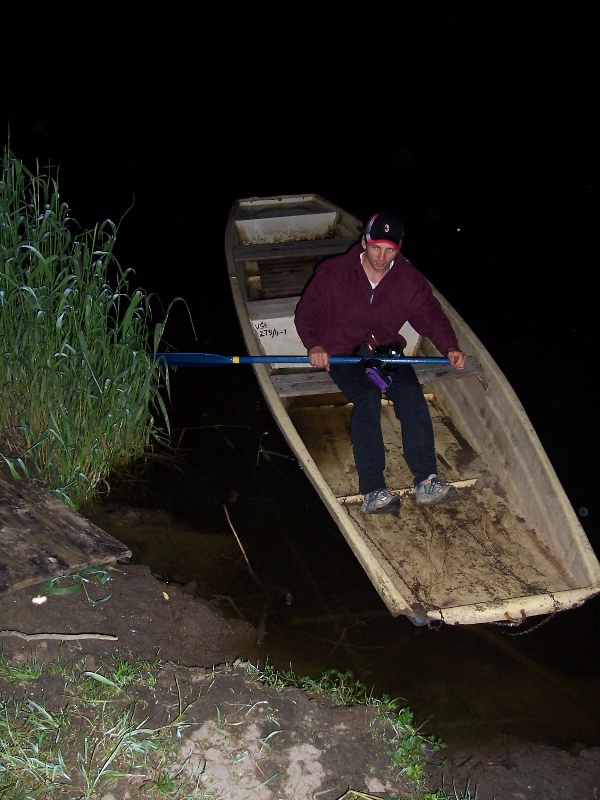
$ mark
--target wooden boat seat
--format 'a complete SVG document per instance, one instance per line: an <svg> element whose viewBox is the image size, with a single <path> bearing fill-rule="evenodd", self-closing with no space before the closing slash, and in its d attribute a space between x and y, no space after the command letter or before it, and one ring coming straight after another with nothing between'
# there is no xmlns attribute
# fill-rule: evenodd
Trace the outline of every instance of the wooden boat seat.
<svg viewBox="0 0 600 800"><path fill-rule="evenodd" d="M276 261L257 261L258 270L260 279L262 299L280 298L300 295L309 280L312 276L317 262L313 257L296 256Z"/></svg>
<svg viewBox="0 0 600 800"><path fill-rule="evenodd" d="M313 274L315 267L323 258L345 252L356 242L356 238L340 238L305 241L239 246L235 248L235 257L237 261L252 263L252 273L257 270L261 288L253 287L253 295L262 299L283 298L301 294L306 284Z"/></svg>
<svg viewBox="0 0 600 800"><path fill-rule="evenodd" d="M272 382L280 398L291 398L301 396L341 393L339 389L325 370L308 371L283 373L279 371L272 376ZM414 369L421 384L426 384L442 380L457 380L477 376L481 376L483 372L480 365L473 357L469 356L465 369L460 371L454 370L450 365L440 364L413 364Z"/></svg>
<svg viewBox="0 0 600 800"><path fill-rule="evenodd" d="M358 241L357 237L347 238L320 239L260 244L238 245L233 248L234 257L237 263L248 260L254 261L264 259L285 258L289 256L304 256L309 255L316 258L320 258L345 252Z"/></svg>

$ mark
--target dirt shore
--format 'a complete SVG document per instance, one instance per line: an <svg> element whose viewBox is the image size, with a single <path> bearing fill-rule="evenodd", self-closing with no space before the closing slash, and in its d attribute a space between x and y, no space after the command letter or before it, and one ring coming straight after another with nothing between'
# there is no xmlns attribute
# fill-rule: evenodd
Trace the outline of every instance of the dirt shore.
<svg viewBox="0 0 600 800"><path fill-rule="evenodd" d="M308 800L338 800L349 790L387 797L410 797L411 783L399 779L374 729L374 710L362 706L343 707L296 689L274 689L263 685L248 673L255 660L256 631L242 621L227 619L207 602L193 598L184 588L156 580L148 568L124 563L109 571L110 581L69 595L51 595L40 605L32 603L38 588L21 590L0 598L0 640L4 657L26 659L32 652L43 662L66 658L95 668L116 656L162 661L161 679L153 700L156 723L172 704L175 682L185 697L196 697L187 712L190 725L181 746L182 760L194 749L204 761L203 781L221 797L235 789L238 800ZM535 743L513 746L505 741L500 747L485 747L476 752L449 746L430 758L430 788L469 792L480 800L590 800L600 796L600 747L570 753ZM38 685L39 695L49 697L56 688Z"/></svg>

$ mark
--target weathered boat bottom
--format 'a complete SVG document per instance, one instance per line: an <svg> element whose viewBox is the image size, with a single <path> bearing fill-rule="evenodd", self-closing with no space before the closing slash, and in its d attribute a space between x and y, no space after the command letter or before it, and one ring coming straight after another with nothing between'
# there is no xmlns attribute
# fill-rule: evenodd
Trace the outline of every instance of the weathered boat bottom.
<svg viewBox="0 0 600 800"><path fill-rule="evenodd" d="M426 392L433 421L437 455L441 476L458 491L452 503L421 505L416 502L412 478L403 457L400 427L389 401L382 401L382 423L387 449L386 479L391 493L404 499L397 515L366 515L361 512L362 495L357 492L358 479L350 439L352 404L297 407L290 411L290 416L321 473L332 487L339 503L362 534L363 539L390 581L402 584L417 613L413 621L444 618L444 609L505 602L510 598L532 595L550 595L574 589L578 584L507 502L502 489L484 467L477 455L454 429L447 414L434 393ZM524 612L517 608L514 621L521 622ZM413 577L412 584L405 583L407 574Z"/></svg>

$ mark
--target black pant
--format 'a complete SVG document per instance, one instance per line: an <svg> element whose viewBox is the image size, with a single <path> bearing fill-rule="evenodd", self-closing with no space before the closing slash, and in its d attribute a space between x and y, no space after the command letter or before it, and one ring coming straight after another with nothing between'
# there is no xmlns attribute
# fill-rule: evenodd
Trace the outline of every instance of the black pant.
<svg viewBox="0 0 600 800"><path fill-rule="evenodd" d="M351 438L359 480L359 491L364 494L387 487L384 479L385 453L381 424L381 406L382 392L365 374L365 364L337 364L330 364L330 376L354 407L351 426ZM401 425L404 458L414 477L415 485L437 472L433 428L430 413L420 384L411 364L398 364L388 369L393 381L384 394L393 403L396 416Z"/></svg>

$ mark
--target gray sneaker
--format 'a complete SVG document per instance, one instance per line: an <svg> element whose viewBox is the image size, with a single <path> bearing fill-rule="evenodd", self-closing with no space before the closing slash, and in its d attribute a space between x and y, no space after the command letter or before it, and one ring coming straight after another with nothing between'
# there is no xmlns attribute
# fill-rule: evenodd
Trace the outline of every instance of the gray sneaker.
<svg viewBox="0 0 600 800"><path fill-rule="evenodd" d="M400 506L400 498L388 492L386 488L379 490L375 490L366 494L361 509L364 514L382 513L394 513Z"/></svg>
<svg viewBox="0 0 600 800"><path fill-rule="evenodd" d="M456 498L458 495L456 488L447 484L435 474L431 474L428 479L416 485L415 490L415 499L417 504L424 505L436 504L450 501Z"/></svg>

